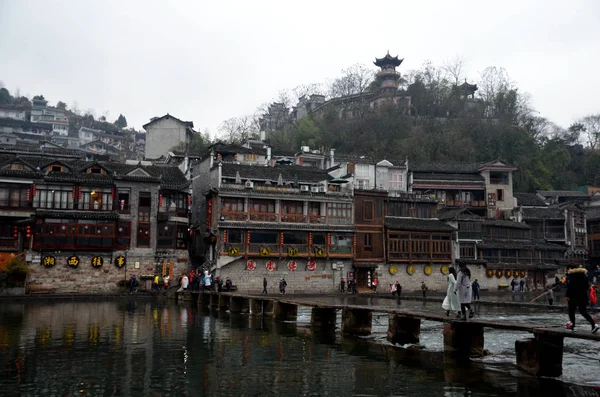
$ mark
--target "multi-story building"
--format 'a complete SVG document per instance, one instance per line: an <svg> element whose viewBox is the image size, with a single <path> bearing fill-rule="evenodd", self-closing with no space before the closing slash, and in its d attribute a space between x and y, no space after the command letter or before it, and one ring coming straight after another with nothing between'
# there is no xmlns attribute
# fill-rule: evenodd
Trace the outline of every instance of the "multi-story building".
<svg viewBox="0 0 600 397"><path fill-rule="evenodd" d="M40 123L52 126L52 135L68 135L69 131L69 121L64 112L56 108L48 106L48 101L41 99L33 99L32 103L30 121L33 123Z"/></svg>
<svg viewBox="0 0 600 397"><path fill-rule="evenodd" d="M328 292L337 287L345 269L350 269L355 253L355 234L352 190L331 182L332 178L322 169L289 165L247 165L245 153L222 149L218 154L213 148L208 156L194 167L193 173L195 201L201 200L200 193L205 196L205 204L194 204L194 214L200 217L194 221L195 230L204 236L206 251L206 267L212 269L218 277L230 277L241 290L261 290L264 277L272 287L280 278L285 276L291 291L315 291Z"/></svg>
<svg viewBox="0 0 600 397"><path fill-rule="evenodd" d="M187 152L189 146L195 132L193 129L194 125L192 121L183 121L171 115L167 114L165 116L152 118L151 121L143 126L146 131L145 157L148 159L157 159L162 156L166 157L172 148L182 145L184 151Z"/></svg>
<svg viewBox="0 0 600 397"><path fill-rule="evenodd" d="M517 169L498 160L485 163L469 164L447 164L439 163L410 166L409 185L409 190L438 198L443 206L447 208L467 208L472 212L492 218L502 217L507 218L513 216L512 211L515 207L513 192L512 173Z"/></svg>
<svg viewBox="0 0 600 397"><path fill-rule="evenodd" d="M585 208L578 203L589 200L589 196L571 195L565 192L553 192L559 195L550 195L546 192L536 194L524 193L517 193L516 196L520 211L519 217L532 228L532 238L543 240L564 246L566 250L564 259L569 262L584 265L588 255L588 244ZM543 199L548 199L554 204L549 204Z"/></svg>
<svg viewBox="0 0 600 397"><path fill-rule="evenodd" d="M32 270L28 280L30 292L52 291L69 292L106 292L118 290L120 283L132 274L141 276L167 272L177 275L188 269L188 182L177 167L136 164L132 165L79 160L77 152L49 148L44 154L41 150L37 153L3 153L0 171L4 177L0 185L0 215L4 221L0 236L0 244L8 256L24 252Z"/></svg>
<svg viewBox="0 0 600 397"><path fill-rule="evenodd" d="M4 106L0 106L0 118L7 118L9 119L25 121L26 119L26 114L25 110Z"/></svg>

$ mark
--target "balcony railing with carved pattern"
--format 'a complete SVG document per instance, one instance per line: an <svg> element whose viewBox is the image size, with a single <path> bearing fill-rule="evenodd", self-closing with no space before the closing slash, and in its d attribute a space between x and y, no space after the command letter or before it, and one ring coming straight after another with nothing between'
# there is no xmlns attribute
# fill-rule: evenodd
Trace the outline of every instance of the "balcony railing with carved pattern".
<svg viewBox="0 0 600 397"><path fill-rule="evenodd" d="M252 221L273 222L278 222L278 214L274 213L273 213L272 213L250 212L250 220Z"/></svg>
<svg viewBox="0 0 600 397"><path fill-rule="evenodd" d="M296 223L305 223L307 218L304 215L300 214L281 214L281 222Z"/></svg>
<svg viewBox="0 0 600 397"><path fill-rule="evenodd" d="M323 224L327 223L327 220L325 216L315 215L309 215L308 220L309 218L309 223L316 224Z"/></svg>
<svg viewBox="0 0 600 397"><path fill-rule="evenodd" d="M223 211L222 213L221 211L221 216L222 220L237 221L246 221L248 218L248 213L246 212L230 211Z"/></svg>

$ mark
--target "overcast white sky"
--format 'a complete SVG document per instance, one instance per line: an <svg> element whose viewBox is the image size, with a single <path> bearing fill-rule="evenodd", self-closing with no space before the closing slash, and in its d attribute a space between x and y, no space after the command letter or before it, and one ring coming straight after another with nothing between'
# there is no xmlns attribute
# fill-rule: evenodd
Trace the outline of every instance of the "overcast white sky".
<svg viewBox="0 0 600 397"><path fill-rule="evenodd" d="M18 87L23 95L43 94L53 104L60 100L84 110L91 108L98 117L108 111L109 121L124 113L130 125L140 128L152 117L168 113L185 120L192 120L199 131L208 128L214 135L219 124L227 118L253 113L259 105L276 97L280 90L336 77L341 70L357 63L368 64L388 51L405 59L399 72L415 69L428 59L439 65L458 54L466 59L468 78L475 81L486 66L504 67L520 89L532 95L533 105L542 115L566 127L576 118L600 111L598 73L600 62L600 0L493 1L310 1L208 1L88 0L82 1L0 0L0 80L13 93Z"/></svg>

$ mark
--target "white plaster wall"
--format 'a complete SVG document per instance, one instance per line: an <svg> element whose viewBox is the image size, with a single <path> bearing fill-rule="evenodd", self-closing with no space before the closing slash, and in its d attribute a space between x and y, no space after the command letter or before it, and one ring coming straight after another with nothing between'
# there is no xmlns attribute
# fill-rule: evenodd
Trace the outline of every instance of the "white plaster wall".
<svg viewBox="0 0 600 397"><path fill-rule="evenodd" d="M173 118L165 118L154 123L147 127L146 134L146 141L145 158L157 158L163 155L167 156L169 151L175 146L182 142L187 142L186 130L186 126Z"/></svg>

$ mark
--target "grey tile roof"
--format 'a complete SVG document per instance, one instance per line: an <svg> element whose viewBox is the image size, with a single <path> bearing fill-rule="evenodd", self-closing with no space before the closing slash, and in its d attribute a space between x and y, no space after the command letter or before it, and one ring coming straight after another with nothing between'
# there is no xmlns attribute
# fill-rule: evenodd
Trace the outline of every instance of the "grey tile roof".
<svg viewBox="0 0 600 397"><path fill-rule="evenodd" d="M458 181L477 182L481 184L485 184L485 178L478 173L432 173L418 171L413 173L413 181Z"/></svg>
<svg viewBox="0 0 600 397"><path fill-rule="evenodd" d="M586 208L586 220L588 221L592 221L599 220L600 218L600 206L593 206L595 207L590 207Z"/></svg>
<svg viewBox="0 0 600 397"><path fill-rule="evenodd" d="M299 183L314 183L331 180L333 178L327 172L318 168L288 165L274 166L276 167L223 163L222 168L222 177L235 178L238 171L242 180L250 179L253 180L268 180L276 183L281 173L284 182L298 180Z"/></svg>
<svg viewBox="0 0 600 397"><path fill-rule="evenodd" d="M552 190L550 191L538 191L538 193L545 197L575 197L588 198L590 197L587 193L579 191L572 191L556 190Z"/></svg>
<svg viewBox="0 0 600 397"><path fill-rule="evenodd" d="M531 229L531 227L525 223L506 220L485 220L484 222L484 226L496 226L513 228L522 229Z"/></svg>
<svg viewBox="0 0 600 397"><path fill-rule="evenodd" d="M548 208L523 208L522 211L523 215L523 219L527 220L527 219L531 220L538 219L547 219L564 220L563 211L555 207L550 207Z"/></svg>
<svg viewBox="0 0 600 397"><path fill-rule="evenodd" d="M437 219L415 218L394 217L386 216L385 219L385 226L390 229L396 230L411 231L438 232L451 232L457 229L444 223Z"/></svg>
<svg viewBox="0 0 600 397"><path fill-rule="evenodd" d="M480 163L445 163L441 162L431 163L417 163L411 164L409 161L409 170L415 172L445 173L479 173Z"/></svg>
<svg viewBox="0 0 600 397"><path fill-rule="evenodd" d="M465 208L460 208L452 209L442 208L438 213L438 219L443 221L454 220L466 220L479 221L483 221L484 219L483 217L472 213Z"/></svg>
<svg viewBox="0 0 600 397"><path fill-rule="evenodd" d="M480 248L515 249L532 249L543 250L566 251L567 247L557 244L546 243L542 240L486 240L483 242L475 244Z"/></svg>
<svg viewBox="0 0 600 397"><path fill-rule="evenodd" d="M513 195L517 200L517 204L520 206L530 206L543 207L547 205L537 194L533 193L514 193Z"/></svg>
<svg viewBox="0 0 600 397"><path fill-rule="evenodd" d="M354 225L337 225L321 224L289 223L274 223L258 222L238 221L240 222L232 221L219 221L218 223L220 228L231 228L254 229L283 230L304 230L309 231L313 230L334 231L346 231L351 232L355 231Z"/></svg>

